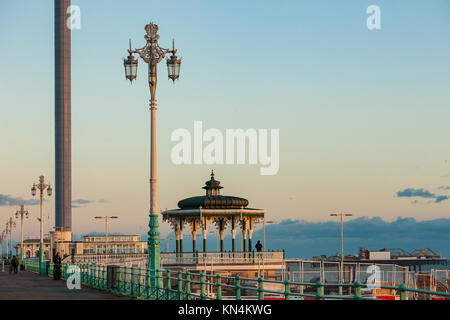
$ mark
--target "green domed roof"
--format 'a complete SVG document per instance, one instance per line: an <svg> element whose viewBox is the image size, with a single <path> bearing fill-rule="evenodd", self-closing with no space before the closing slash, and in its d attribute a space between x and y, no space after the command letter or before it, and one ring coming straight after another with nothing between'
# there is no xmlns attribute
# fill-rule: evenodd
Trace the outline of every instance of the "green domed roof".
<svg viewBox="0 0 450 320"><path fill-rule="evenodd" d="M249 202L248 200L243 198L231 196L226 196L220 195L220 189L224 188L220 185L220 181L214 179L214 172L212 172L210 180L205 182L205 186L202 188L206 190L206 195L187 198L178 202L178 207L181 209L197 209L200 207L207 209L207 208L214 209L237 209L248 206Z"/></svg>

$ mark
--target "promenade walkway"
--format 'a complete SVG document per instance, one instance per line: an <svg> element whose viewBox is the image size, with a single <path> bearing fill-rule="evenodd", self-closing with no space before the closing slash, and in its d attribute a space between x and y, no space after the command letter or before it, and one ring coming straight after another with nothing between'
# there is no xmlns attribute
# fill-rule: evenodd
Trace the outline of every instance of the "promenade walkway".
<svg viewBox="0 0 450 320"><path fill-rule="evenodd" d="M17 274L2 273L0 269L0 300L120 300L129 300L130 298L113 294L108 292L98 290L82 286L80 290L75 289L71 290L68 289L64 280L56 281L49 277L35 274L30 272L24 271Z"/></svg>

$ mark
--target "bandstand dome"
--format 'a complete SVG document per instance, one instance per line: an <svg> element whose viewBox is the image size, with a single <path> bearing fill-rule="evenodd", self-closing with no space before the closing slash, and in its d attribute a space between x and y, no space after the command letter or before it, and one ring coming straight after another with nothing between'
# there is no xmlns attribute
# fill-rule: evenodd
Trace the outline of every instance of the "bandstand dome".
<svg viewBox="0 0 450 320"><path fill-rule="evenodd" d="M201 207L207 209L236 209L248 207L249 201L243 198L232 196L226 196L220 195L219 190L223 188L220 184L220 181L216 180L212 171L210 180L205 182L205 186L202 188L206 190L206 195L202 196L198 196L187 198L178 202L178 207L181 209L194 209Z"/></svg>

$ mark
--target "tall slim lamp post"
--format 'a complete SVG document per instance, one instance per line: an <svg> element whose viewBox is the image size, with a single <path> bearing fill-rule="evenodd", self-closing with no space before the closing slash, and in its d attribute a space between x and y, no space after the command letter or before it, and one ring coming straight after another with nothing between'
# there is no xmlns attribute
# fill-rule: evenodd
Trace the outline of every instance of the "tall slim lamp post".
<svg viewBox="0 0 450 320"><path fill-rule="evenodd" d="M0 257L2 261L1 260L2 268L2 272L4 272L4 265L3 248L3 243L5 236L5 230L3 230L1 235L0 238L1 251L1 255Z"/></svg>
<svg viewBox="0 0 450 320"><path fill-rule="evenodd" d="M266 224L271 224L275 222L273 221L266 221L264 216L263 223L263 250L265 253L266 249L266 243L265 228Z"/></svg>
<svg viewBox="0 0 450 320"><path fill-rule="evenodd" d="M2 235L1 233L0 238L1 254L1 259L3 259L3 243L5 232L6 231L2 231Z"/></svg>
<svg viewBox="0 0 450 320"><path fill-rule="evenodd" d="M157 101L156 98L157 74L157 64L163 60L166 54L170 53L173 55L167 60L168 76L174 83L179 77L181 62L175 54L177 51L174 47L174 41L172 50L161 48L158 44L159 35L157 34L158 28L157 24L150 23L145 26L146 34L144 37L146 41L144 48L132 50L130 41L130 49L128 50L129 56L124 60L125 76L131 82L136 79L137 73L138 60L132 55L137 53L148 66L148 77L150 93L151 128L150 161L150 199L148 243L149 259L148 265L151 275L151 281L150 285L154 288L162 288L162 279L159 274L160 272L160 245L158 217L157 210L157 166L156 143L156 121L155 117Z"/></svg>
<svg viewBox="0 0 450 320"><path fill-rule="evenodd" d="M6 245L5 247L6 251L6 258L9 259L9 243L8 239L9 229L8 223L6 223L5 233Z"/></svg>
<svg viewBox="0 0 450 320"><path fill-rule="evenodd" d="M9 253L8 258L11 259L12 257L12 238L11 240L12 231L16 226L16 224L12 217L10 217L6 224L9 231Z"/></svg>
<svg viewBox="0 0 450 320"><path fill-rule="evenodd" d="M340 277L340 282L343 283L344 281L343 273L344 261L343 242L343 217L346 216L352 216L352 214L348 214L340 213L338 214L330 214L330 216L336 216L340 217L341 237L341 258ZM342 287L338 287L341 289L338 291L342 292Z"/></svg>
<svg viewBox="0 0 450 320"><path fill-rule="evenodd" d="M5 239L5 235L6 231L4 230L3 229L2 234L0 237L0 243L2 247L2 253L1 257L2 261L2 272L5 272L5 260L3 256L3 242Z"/></svg>
<svg viewBox="0 0 450 320"><path fill-rule="evenodd" d="M106 260L106 264L108 259L108 254L108 219L116 219L119 217L115 216L96 216L95 219L104 219L105 221L105 246Z"/></svg>
<svg viewBox="0 0 450 320"><path fill-rule="evenodd" d="M43 243L43 201L45 188L47 191L47 195L50 196L52 195L52 189L50 185L51 184L45 184L44 181L44 177L42 174L39 178L39 183L37 184L33 184L33 187L31 188L31 192L33 196L35 196L38 189L39 189L40 193L40 243L39 256L40 274L45 274L46 272L43 261L44 256L43 253L44 246Z"/></svg>
<svg viewBox="0 0 450 320"><path fill-rule="evenodd" d="M20 263L22 266L23 262L23 225L24 217L28 219L29 213L28 211L24 209L24 205L21 205L20 210L17 210L16 213L16 218L19 218L20 216L21 222L21 236L20 255Z"/></svg>

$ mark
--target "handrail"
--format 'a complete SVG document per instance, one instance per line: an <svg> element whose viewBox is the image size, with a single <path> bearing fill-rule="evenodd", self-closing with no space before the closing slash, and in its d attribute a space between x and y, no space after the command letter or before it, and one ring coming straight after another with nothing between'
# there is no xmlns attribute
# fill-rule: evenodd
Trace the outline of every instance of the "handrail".
<svg viewBox="0 0 450 320"><path fill-rule="evenodd" d="M235 276L225 276L176 270L158 270L121 266L108 266L96 264L71 264L77 267L80 274L81 283L87 286L139 299L166 299L187 300L194 299L209 300L214 299L221 300L225 298L235 297L236 300L241 300L244 293L248 297L254 297L254 299L263 300L265 295L275 295L287 300L295 298L314 298L318 300L334 299L345 300L351 299L356 300L372 300L377 298L370 296L361 295L361 288L374 288L368 284L356 282L352 283L323 283L319 281L314 283L306 282L292 282L288 280L283 281L258 278L250 278ZM374 287L378 289L388 289L397 292L400 300L407 300L407 292L424 294L434 297L450 298L450 293L412 288L408 288L404 283L398 286L380 285ZM349 288L350 293L346 295L325 294L325 288L332 287ZM25 261L25 269L32 272L39 273L39 261ZM68 279L69 264L62 263L61 268L63 279ZM53 263L48 262L48 275L53 276ZM310 292L297 291L298 287L310 287ZM274 287L269 284L279 285L279 289ZM256 293L250 296L247 291ZM255 286L251 286L250 282L254 282Z"/></svg>

